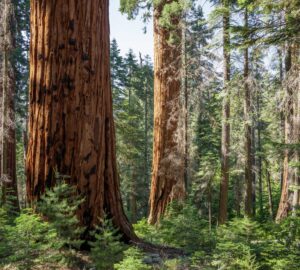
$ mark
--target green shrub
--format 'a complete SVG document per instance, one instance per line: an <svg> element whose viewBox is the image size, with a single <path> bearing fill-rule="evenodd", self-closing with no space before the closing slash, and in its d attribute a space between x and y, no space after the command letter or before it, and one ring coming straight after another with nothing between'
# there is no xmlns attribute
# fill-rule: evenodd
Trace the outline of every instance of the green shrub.
<svg viewBox="0 0 300 270"><path fill-rule="evenodd" d="M162 219L159 225L155 226L148 225L145 219L137 223L134 228L138 236L149 241L164 245L168 245L184 249L186 251L191 253L198 250L202 250L208 253L212 250L215 244L215 240L214 233L209 232L208 222L200 218L197 209L189 203L182 205L174 203L169 206L166 216Z"/></svg>
<svg viewBox="0 0 300 270"><path fill-rule="evenodd" d="M170 260L166 260L164 263L163 269L166 270L177 270L186 269L185 264L182 260L178 259L168 259Z"/></svg>
<svg viewBox="0 0 300 270"><path fill-rule="evenodd" d="M121 262L114 265L114 268L117 270L151 270L152 268L151 266L147 265L144 263L143 262L144 255L139 249L131 247L124 252L124 258Z"/></svg>
<svg viewBox="0 0 300 270"><path fill-rule="evenodd" d="M7 245L6 247L9 252L9 254L3 263L14 263L20 269L32 269L34 265L45 263L50 263L59 259L59 251L63 243L59 239L55 230L49 223L42 220L41 217L35 214L30 210L26 210L20 214L20 216L15 219L15 226L7 226Z"/></svg>
<svg viewBox="0 0 300 270"><path fill-rule="evenodd" d="M8 255L9 254L8 251L9 250L7 245L8 245L7 233L8 225L8 217L6 209L5 209L2 207L0 207L0 262L5 259Z"/></svg>
<svg viewBox="0 0 300 270"><path fill-rule="evenodd" d="M216 266L221 269L251 270L258 269L257 261L262 255L262 246L264 242L265 236L263 231L257 223L247 218L242 219L235 219L227 225L220 226L217 233L218 237L218 240L215 252L213 257L214 259L212 264Z"/></svg>
<svg viewBox="0 0 300 270"><path fill-rule="evenodd" d="M76 212L79 206L83 201L83 200L80 196L76 195L76 188L65 183L60 183L51 189L48 189L39 202L38 201L37 209L42 215L46 217L56 231L59 237L64 243L65 245L74 247L79 248L82 243L80 236L84 229L84 228L80 226L79 221L76 215Z"/></svg>
<svg viewBox="0 0 300 270"><path fill-rule="evenodd" d="M285 219L279 224L274 226L270 231L273 235L274 239L272 247L272 254L271 251L266 256L268 260L268 264L274 267L271 269L282 270L286 269L293 270L300 269L300 215L299 211L297 214L291 215ZM276 247L278 251L277 254L273 254Z"/></svg>
<svg viewBox="0 0 300 270"><path fill-rule="evenodd" d="M211 264L212 254L208 254L203 251L197 251L193 253L190 259L190 269L197 270L210 270L215 269Z"/></svg>
<svg viewBox="0 0 300 270"><path fill-rule="evenodd" d="M91 247L91 257L95 265L97 270L109 270L113 269L114 264L122 260L123 254L125 247L120 241L120 235L118 234L118 230L113 227L111 220L105 218L102 222L102 226L98 226L95 231L92 235L95 239L95 241L89 243Z"/></svg>
<svg viewBox="0 0 300 270"><path fill-rule="evenodd" d="M152 243L154 242L158 242L159 240L159 239L156 228L148 223L147 218L143 218L135 224L133 224L134 230L138 237Z"/></svg>

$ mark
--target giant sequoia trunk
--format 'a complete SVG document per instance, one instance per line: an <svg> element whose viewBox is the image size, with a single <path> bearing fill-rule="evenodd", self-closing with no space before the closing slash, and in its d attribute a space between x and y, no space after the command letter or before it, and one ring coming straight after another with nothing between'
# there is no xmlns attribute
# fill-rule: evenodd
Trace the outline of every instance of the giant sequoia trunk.
<svg viewBox="0 0 300 270"><path fill-rule="evenodd" d="M79 220L89 228L98 223L105 213L113 219L114 225L118 227L126 240L136 239L131 226L124 214L119 187L119 181L116 167L115 148L115 140L110 79L109 34L109 0L73 0L69 1L61 0L52 1L42 0L31 0L30 97L29 139L26 168L27 172L27 194L30 201L38 200L46 188L55 185L55 172L70 176L70 184L77 186L78 192L86 199L78 211Z"/></svg>
<svg viewBox="0 0 300 270"><path fill-rule="evenodd" d="M159 221L170 201L183 199L185 195L183 149L179 132L180 102L180 95L181 81L179 76L181 65L180 57L181 55L181 47L178 43L172 44L168 42L170 38L170 32L159 24L159 20L162 14L162 10L167 3L175 2L163 0L154 9L154 77L154 131L152 178L150 197L150 209L149 222L153 224ZM180 40L181 32L179 29L179 18L173 18L172 24L175 30L172 34L176 36L176 39Z"/></svg>
<svg viewBox="0 0 300 270"><path fill-rule="evenodd" d="M1 78L0 89L1 105L1 114L0 118L1 124L1 152L0 156L1 160L1 165L0 169L2 184L2 203L5 203L8 198L13 205L15 210L19 211L19 204L17 187L16 166L16 154L15 121L15 109L14 105L15 85L15 81L14 70L12 62L13 51L15 47L13 26L14 12L12 0L4 0L1 4L1 19L2 23L0 29L0 35L3 37L1 41L1 50L0 54L1 62L0 74Z"/></svg>
<svg viewBox="0 0 300 270"><path fill-rule="evenodd" d="M230 126L229 122L230 114L229 86L230 78L230 50L229 52L230 41L229 26L230 18L229 11L223 15L223 56L224 66L223 71L224 75L224 86L225 96L224 96L222 112L223 112L222 119L222 131L221 146L222 144L221 153L221 176L220 191L219 212L219 216L218 218L219 224L224 224L227 219L228 191L229 181L229 158L230 136ZM223 0L223 6L227 9L229 9L229 5L228 0Z"/></svg>

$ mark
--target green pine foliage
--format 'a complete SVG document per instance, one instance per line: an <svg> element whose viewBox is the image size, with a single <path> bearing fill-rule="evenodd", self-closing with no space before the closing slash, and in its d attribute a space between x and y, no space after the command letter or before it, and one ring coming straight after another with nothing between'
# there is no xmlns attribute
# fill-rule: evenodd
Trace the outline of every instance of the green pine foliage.
<svg viewBox="0 0 300 270"><path fill-rule="evenodd" d="M83 201L80 197L76 195L74 188L64 183L60 183L51 190L48 190L38 203L36 209L40 214L35 213L32 209L25 209L19 214L12 211L9 202L0 208L0 266L7 267L10 265L19 269L32 269L36 266L46 265L55 269L63 265L73 265L77 255L71 248L79 248L82 242L79 237L83 231L76 216L76 212L79 206ZM6 202L9 201L7 196Z"/></svg>
<svg viewBox="0 0 300 270"><path fill-rule="evenodd" d="M8 255L9 250L8 250L7 246L8 238L7 232L8 224L8 217L6 209L5 209L2 207L0 207L0 262L5 259Z"/></svg>
<svg viewBox="0 0 300 270"><path fill-rule="evenodd" d="M174 247L180 248L190 253L198 250L202 250L208 254L214 246L214 236L213 232L209 232L208 222L200 217L196 208L191 204L187 204L181 205L174 203L169 206L166 216L156 227L148 224L143 220L134 226L136 233L142 238L155 243L159 243L163 245L170 245Z"/></svg>
<svg viewBox="0 0 300 270"><path fill-rule="evenodd" d="M37 265L50 265L56 262L60 257L59 251L62 246L62 242L59 238L54 228L47 222L43 221L39 215L32 213L32 210L28 209L23 211L15 220L13 224L4 226L4 232L5 242L1 241L0 248L0 257L1 258L0 266L12 264L19 269L27 270L32 269Z"/></svg>
<svg viewBox="0 0 300 270"><path fill-rule="evenodd" d="M18 214L19 213L18 200L16 196L13 188L8 187L2 188L2 185L1 187L0 194L0 198L2 198L3 202L3 203L1 207L7 212L8 216L8 221L11 222Z"/></svg>
<svg viewBox="0 0 300 270"><path fill-rule="evenodd" d="M194 203L198 209L201 204L201 213L207 220L210 212L212 213L211 222L215 222L217 217L216 215L218 207L218 194L220 174L220 168L219 155L221 144L220 138L221 130L221 108L222 100L220 86L220 81L217 73L214 68L213 61L218 59L209 47L209 43L212 37L212 33L205 19L201 5L196 1L192 1L192 5L185 18L187 27L186 36L187 85L189 105L188 108L188 132L189 136L188 141L189 146L190 184L189 190Z"/></svg>
<svg viewBox="0 0 300 270"><path fill-rule="evenodd" d="M258 265L255 261L261 257L261 245L264 240L264 233L256 222L252 221L247 218L242 219L236 219L228 223L228 225L222 226L217 230L218 241L215 252L213 264L220 268L229 269L239 269L243 270L258 269Z"/></svg>
<svg viewBox="0 0 300 270"><path fill-rule="evenodd" d="M184 206L174 205L169 209L165 218L156 226L151 226L144 219L134 226L136 233L142 238L152 242L175 247L180 248L188 254L186 258L165 262L166 269L179 269L184 265L190 269L197 270L201 269L210 270L228 269L245 270L271 270L296 269L300 267L299 256L299 245L300 241L299 228L300 216L292 216L288 218L283 222L279 224L269 223L262 223L246 218L236 218L224 225L217 228L213 228L209 231L208 223L205 219L201 218L195 208L189 204Z"/></svg>
<svg viewBox="0 0 300 270"><path fill-rule="evenodd" d="M147 215L147 211L149 192L150 173L151 169L152 141L153 115L153 68L149 56L142 57L138 60L134 53L130 50L125 56L122 56L116 41L114 39L111 44L111 60L112 88L114 103L114 113L116 125L116 137L117 159L121 183L121 189L127 214L134 223L136 219ZM134 198L137 204L138 213L133 213L130 198Z"/></svg>
<svg viewBox="0 0 300 270"><path fill-rule="evenodd" d="M114 269L117 270L149 270L153 269L152 267L148 265L143 262L143 258L146 256L138 249L133 247L129 247L124 253L124 257L122 261L114 265Z"/></svg>
<svg viewBox="0 0 300 270"><path fill-rule="evenodd" d="M62 182L55 185L52 189L48 189L41 199L37 205L37 210L49 221L56 231L59 237L64 243L64 245L79 248L82 243L80 239L81 234L83 233L84 229L80 224L78 219L76 215L76 212L84 200L76 194L76 188L67 184L67 183Z"/></svg>
<svg viewBox="0 0 300 270"><path fill-rule="evenodd" d="M110 219L105 218L102 222L102 225L96 228L92 235L95 240L90 242L89 243L91 247L91 257L97 270L114 270L114 264L122 260L125 248L124 244L120 241L121 237L117 229L114 228Z"/></svg>
<svg viewBox="0 0 300 270"><path fill-rule="evenodd" d="M218 236L216 249L214 253L214 259L212 264L221 267L237 269L260 269L269 270L286 269L296 269L300 267L299 258L299 249L294 247L299 247L299 231L297 227L299 221L299 217L291 217L282 223L283 224L276 225L268 223L262 225L257 222L246 218L242 219L236 219L223 226L218 229ZM286 233L287 227L290 233ZM287 239L288 234L291 238Z"/></svg>

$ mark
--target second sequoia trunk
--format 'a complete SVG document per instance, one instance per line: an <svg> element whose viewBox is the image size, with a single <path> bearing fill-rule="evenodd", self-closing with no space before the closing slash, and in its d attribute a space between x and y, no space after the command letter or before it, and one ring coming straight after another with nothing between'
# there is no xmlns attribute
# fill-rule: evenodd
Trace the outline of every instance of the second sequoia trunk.
<svg viewBox="0 0 300 270"><path fill-rule="evenodd" d="M29 140L27 158L27 194L30 201L38 199L47 187L55 185L55 172L70 176L70 184L75 185L78 191L85 199L78 212L82 224L90 228L99 222L99 218L103 218L105 212L113 221L114 225L118 227L126 240L136 239L131 226L124 214L122 206L115 156L115 140L110 79L109 34L109 0L103 0L51 1L43 0L31 0L30 98Z"/></svg>
<svg viewBox="0 0 300 270"><path fill-rule="evenodd" d="M177 42L170 44L169 42L171 34L175 36L177 40L181 40L181 33L179 25L180 18L176 16L172 19L172 26L176 29L172 32L160 25L160 20L164 6L177 1L160 1L160 3L154 7L154 76L154 134L152 176L151 190L150 195L150 209L149 222L153 224L158 222L164 213L168 204L173 200L179 200L185 197L184 168L183 147L180 143L181 138L179 133L180 101L180 94L181 82L180 78L181 60L181 45Z"/></svg>

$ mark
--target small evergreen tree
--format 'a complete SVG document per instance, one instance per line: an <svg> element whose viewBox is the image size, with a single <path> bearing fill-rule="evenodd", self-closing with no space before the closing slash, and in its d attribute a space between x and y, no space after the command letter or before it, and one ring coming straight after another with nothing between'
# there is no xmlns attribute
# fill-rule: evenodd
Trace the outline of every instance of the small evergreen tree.
<svg viewBox="0 0 300 270"><path fill-rule="evenodd" d="M102 226L100 227L98 226L95 231L92 235L95 239L95 241L89 243L91 247L91 257L95 265L97 270L112 270L115 263L119 262L122 258L125 247L120 241L121 236L119 235L118 230L113 227L111 220L105 218L102 222Z"/></svg>
<svg viewBox="0 0 300 270"><path fill-rule="evenodd" d="M80 237L84 230L80 225L79 221L76 215L76 212L81 203L84 201L80 196L76 195L76 191L75 187L69 185L63 182L61 182L51 189L48 189L39 202L37 208L40 213L44 215L51 224L56 231L58 235L65 245L74 247L79 248L82 243Z"/></svg>
<svg viewBox="0 0 300 270"><path fill-rule="evenodd" d="M52 263L56 261L60 258L59 250L61 249L63 242L59 239L55 230L48 222L44 222L41 217L35 214L30 209L24 211L16 218L14 226L6 226L7 234L6 250L9 255L4 259L4 263L12 263L18 267L18 269L30 270L36 265L45 265L48 263Z"/></svg>
<svg viewBox="0 0 300 270"><path fill-rule="evenodd" d="M138 249L133 247L131 247L124 252L124 259L120 262L114 265L114 269L117 270L150 270L153 268L152 267L143 263L144 254Z"/></svg>

